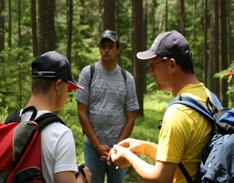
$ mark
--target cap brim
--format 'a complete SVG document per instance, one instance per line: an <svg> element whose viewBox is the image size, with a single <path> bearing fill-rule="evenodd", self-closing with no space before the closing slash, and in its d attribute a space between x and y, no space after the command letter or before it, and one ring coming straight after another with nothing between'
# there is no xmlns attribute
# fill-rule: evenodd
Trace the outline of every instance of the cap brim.
<svg viewBox="0 0 234 183"><path fill-rule="evenodd" d="M147 51L139 52L138 52L136 56L137 56L138 59L145 60L151 59L157 56L157 54L156 56L153 50L145 50Z"/></svg>
<svg viewBox="0 0 234 183"><path fill-rule="evenodd" d="M79 90L84 90L84 87L83 87L76 82L77 81L71 80L73 81L68 81L70 85L69 89L70 91L72 90L81 89Z"/></svg>
<svg viewBox="0 0 234 183"><path fill-rule="evenodd" d="M110 36L104 36L106 37L102 37L100 40L100 42L105 39L109 39L114 42L118 41L117 40Z"/></svg>
<svg viewBox="0 0 234 183"><path fill-rule="evenodd" d="M225 77L234 76L234 70L231 71L231 72L225 75Z"/></svg>

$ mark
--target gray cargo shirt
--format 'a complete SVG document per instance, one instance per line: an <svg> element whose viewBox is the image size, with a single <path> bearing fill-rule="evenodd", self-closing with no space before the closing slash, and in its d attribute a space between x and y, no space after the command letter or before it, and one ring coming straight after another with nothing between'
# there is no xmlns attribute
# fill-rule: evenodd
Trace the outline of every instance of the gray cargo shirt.
<svg viewBox="0 0 234 183"><path fill-rule="evenodd" d="M88 105L88 117L93 127L95 133L101 144L106 144L111 146L117 143L118 139L123 128L126 122L126 111L134 111L139 109L138 101L137 99L134 78L130 73L126 71L126 83L121 71L119 64L113 71L107 71L101 66L100 62L95 62L95 69L91 83L90 82L91 77L90 70L90 66L87 66L82 69L78 82L85 87L85 90L77 90L76 95L76 100L80 102ZM89 142L86 136L85 141Z"/></svg>

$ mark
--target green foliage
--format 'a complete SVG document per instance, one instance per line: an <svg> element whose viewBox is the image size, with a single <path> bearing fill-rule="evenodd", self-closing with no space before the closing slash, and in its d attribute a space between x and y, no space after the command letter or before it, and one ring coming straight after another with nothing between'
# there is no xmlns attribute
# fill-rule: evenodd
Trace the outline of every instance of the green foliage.
<svg viewBox="0 0 234 183"><path fill-rule="evenodd" d="M0 124L1 122L4 122L8 114L8 110L7 107L3 107L2 106L0 107ZM2 102L0 101L0 102ZM1 95L1 94L0 94ZM1 96L0 97L1 97Z"/></svg>
<svg viewBox="0 0 234 183"><path fill-rule="evenodd" d="M1 76L0 85L0 94L1 99L0 100L1 104L0 105L4 107L2 108L7 108L9 112L10 111L17 109L15 108L20 108L26 104L27 100L27 96L31 95L30 94L30 83L31 69L29 66L32 60L31 56L27 52L25 48L17 48L13 50L7 50L3 52L2 53L2 58L0 61L0 78Z"/></svg>
<svg viewBox="0 0 234 183"><path fill-rule="evenodd" d="M228 89L226 94L227 94L229 98L229 102L228 105L230 108L233 107L234 103L234 81L233 76L226 77L226 76L230 71L234 69L234 62L232 62L228 68L218 73L216 73L214 77L217 78L223 79L227 80L228 85Z"/></svg>

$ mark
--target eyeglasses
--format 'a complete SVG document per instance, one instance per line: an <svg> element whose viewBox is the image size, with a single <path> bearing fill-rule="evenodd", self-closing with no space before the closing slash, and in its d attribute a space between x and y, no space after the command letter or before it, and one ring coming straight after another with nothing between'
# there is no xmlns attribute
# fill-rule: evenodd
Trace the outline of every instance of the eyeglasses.
<svg viewBox="0 0 234 183"><path fill-rule="evenodd" d="M100 44L100 48L104 50L106 49L110 50L115 48L115 44Z"/></svg>
<svg viewBox="0 0 234 183"><path fill-rule="evenodd" d="M150 64L151 72L153 70L155 65L159 64L159 63L167 61L169 58L167 57L163 57L162 60L161 60L157 62L151 62Z"/></svg>

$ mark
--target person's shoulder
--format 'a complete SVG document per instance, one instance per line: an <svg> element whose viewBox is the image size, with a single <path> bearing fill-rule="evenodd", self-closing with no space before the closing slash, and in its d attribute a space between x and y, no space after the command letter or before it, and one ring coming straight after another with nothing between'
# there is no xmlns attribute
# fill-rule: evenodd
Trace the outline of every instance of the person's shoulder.
<svg viewBox="0 0 234 183"><path fill-rule="evenodd" d="M83 67L82 72L86 72L90 70L91 64L89 65L85 65L87 66Z"/></svg>
<svg viewBox="0 0 234 183"><path fill-rule="evenodd" d="M91 71L91 67L93 67L95 69L97 66L98 62L93 62L95 63L92 63L88 65L87 65L84 67L83 68L81 72L82 73L90 73Z"/></svg>
<svg viewBox="0 0 234 183"><path fill-rule="evenodd" d="M54 121L56 122L51 122L51 124L49 125L42 131L43 135L44 135L50 138L50 137L54 137L59 138L65 135L66 134L72 134L72 132L70 128L63 124L59 122Z"/></svg>
<svg viewBox="0 0 234 183"><path fill-rule="evenodd" d="M123 70L124 70L126 74L126 78L131 78L129 79L134 80L134 78L132 74L127 70L123 68Z"/></svg>
<svg viewBox="0 0 234 183"><path fill-rule="evenodd" d="M129 71L118 64L117 66L119 70L123 71L123 73L124 71L127 76L132 76L132 75Z"/></svg>

